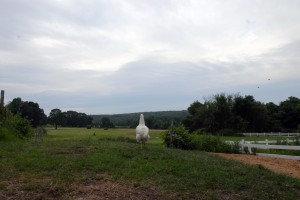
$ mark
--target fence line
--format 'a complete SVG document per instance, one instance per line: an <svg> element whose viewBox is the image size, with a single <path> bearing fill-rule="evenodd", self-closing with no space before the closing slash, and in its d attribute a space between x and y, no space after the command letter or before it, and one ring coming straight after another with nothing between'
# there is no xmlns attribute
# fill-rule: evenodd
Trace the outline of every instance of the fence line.
<svg viewBox="0 0 300 200"><path fill-rule="evenodd" d="M295 140L290 139L282 140L268 140L268 139L260 141L246 141L243 139L240 141L224 141L228 144L232 145L236 142L238 142L240 145L245 144L267 144L265 145L277 143L277 145L284 144L289 145L289 143L295 143L298 141L294 139Z"/></svg>
<svg viewBox="0 0 300 200"><path fill-rule="evenodd" d="M261 136L278 136L276 137L284 136L291 137L300 136L300 133L282 133L280 132L274 133L270 132L272 133L241 133L242 135L250 137Z"/></svg>
<svg viewBox="0 0 300 200"><path fill-rule="evenodd" d="M278 141L273 140L269 141L267 138L265 141L245 141L244 139L240 141L225 141L225 143L232 145L236 144L237 142L240 146L242 151L246 149L244 148L247 148L249 153L252 154L252 150L253 148L262 149L269 149L288 150L295 150L300 151L300 146L289 145L288 143L290 142L294 142L297 140L282 140L279 142L286 142L286 144L284 145L269 145L272 143L277 143ZM278 155L280 157L285 157L291 159L300 160L300 156L289 156L277 154L274 154L274 156Z"/></svg>

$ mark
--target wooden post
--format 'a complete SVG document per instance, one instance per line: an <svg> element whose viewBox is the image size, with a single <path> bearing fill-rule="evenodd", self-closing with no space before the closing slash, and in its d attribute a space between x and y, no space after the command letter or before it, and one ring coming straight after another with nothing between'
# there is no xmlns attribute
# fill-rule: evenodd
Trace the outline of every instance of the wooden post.
<svg viewBox="0 0 300 200"><path fill-rule="evenodd" d="M4 90L1 90L1 95L0 106L3 107L4 107Z"/></svg>

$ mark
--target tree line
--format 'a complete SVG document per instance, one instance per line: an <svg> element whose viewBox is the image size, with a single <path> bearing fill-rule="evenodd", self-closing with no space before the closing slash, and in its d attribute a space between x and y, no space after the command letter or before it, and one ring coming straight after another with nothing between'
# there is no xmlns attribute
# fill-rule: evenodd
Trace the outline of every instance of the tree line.
<svg viewBox="0 0 300 200"><path fill-rule="evenodd" d="M55 126L56 130L58 126L69 127L90 127L92 123L92 117L89 116L84 113L82 113L74 111L70 111L62 112L60 109L56 108L54 109L52 109L48 117L48 122L49 124L53 124Z"/></svg>
<svg viewBox="0 0 300 200"><path fill-rule="evenodd" d="M39 107L39 104L31 101L24 101L19 97L15 98L4 107L14 116L19 116L29 121L33 128L34 128L48 124L53 124L57 129L57 126L72 127L85 127L92 124L92 118L84 113L68 110L70 111L62 112L59 108L52 109L48 117L47 116L42 108Z"/></svg>
<svg viewBox="0 0 300 200"><path fill-rule="evenodd" d="M182 123L189 132L207 132L215 134L227 135L244 132L295 132L300 130L300 99L296 97L290 97L286 100L281 102L277 105L271 102L265 104L256 100L251 95L242 96L238 94L232 95L226 95L222 93L213 96L207 99L203 103L196 101L189 106L187 110L177 111L144 112L146 124L150 129L168 129L172 121L176 125ZM69 127L101 127L105 128L122 127L134 128L138 125L139 113L122 114L114 115L89 115L71 110L64 112L57 108L52 109L48 117L45 114L43 109L39 107L39 104L31 101L24 101L19 97L14 99L5 106L1 105L0 124L2 126L6 118L15 117L14 121L19 121L19 123L29 124L33 127L42 126L46 124L52 124L57 128L58 126Z"/></svg>
<svg viewBox="0 0 300 200"><path fill-rule="evenodd" d="M188 116L188 114L187 110L184 110L180 111L167 111L147 112L143 112L145 118L145 122L148 128L153 129L167 129L170 127L172 120L174 124L175 125L180 124L183 119ZM139 118L141 113L125 113L127 114L123 114L101 115L92 115L93 119L93 124L97 125L98 126L103 123L103 119L110 120L110 121L115 127L130 128L136 128L139 122Z"/></svg>
<svg viewBox="0 0 300 200"><path fill-rule="evenodd" d="M204 132L208 132L213 134L230 135L234 135L235 133L250 132L295 132L300 130L300 99L296 97L290 97L286 100L281 102L277 105L271 102L265 104L254 99L254 97L250 95L242 96L238 94L232 95L228 95L221 93L222 94L217 94L210 98L205 100L204 103L197 101L193 102L188 108L189 115L182 122L185 127L191 132L198 131L199 133Z"/></svg>

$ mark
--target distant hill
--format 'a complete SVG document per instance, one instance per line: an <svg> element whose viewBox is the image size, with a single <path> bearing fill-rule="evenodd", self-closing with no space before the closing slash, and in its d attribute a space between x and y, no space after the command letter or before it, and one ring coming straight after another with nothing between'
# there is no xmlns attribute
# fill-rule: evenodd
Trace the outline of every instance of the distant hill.
<svg viewBox="0 0 300 200"><path fill-rule="evenodd" d="M147 126L152 129L165 129L169 127L171 123L172 119L175 125L179 123L188 115L188 111L186 110L182 110L180 111L167 111L147 112L143 112ZM123 114L101 115L91 115L94 124L100 124L103 117L108 117L113 124L117 127L123 127L134 128L138 125L139 117L141 113L125 113L127 114Z"/></svg>

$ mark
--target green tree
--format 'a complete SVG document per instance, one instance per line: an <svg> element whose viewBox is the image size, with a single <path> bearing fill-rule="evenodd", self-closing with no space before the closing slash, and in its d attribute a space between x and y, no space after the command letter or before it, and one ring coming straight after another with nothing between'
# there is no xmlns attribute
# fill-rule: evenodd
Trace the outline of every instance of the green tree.
<svg viewBox="0 0 300 200"><path fill-rule="evenodd" d="M110 120L108 117L103 117L101 120L101 127L106 129L109 128L113 128L114 126L114 125Z"/></svg>
<svg viewBox="0 0 300 200"><path fill-rule="evenodd" d="M55 126L55 129L57 129L58 125L63 125L64 116L61 110L57 108L54 109L53 108L49 114L48 121Z"/></svg>
<svg viewBox="0 0 300 200"><path fill-rule="evenodd" d="M229 135L234 134L239 131L256 131L260 132L266 130L268 126L268 117L267 110L264 104L255 100L252 96L247 96L243 97L238 94L236 95L226 95L222 93L213 96L213 97L207 100L202 104L197 101L192 104L188 109L190 115L186 117L183 121L184 126L189 129L189 132L192 132L198 129L204 129L208 132L215 134L224 134Z"/></svg>
<svg viewBox="0 0 300 200"><path fill-rule="evenodd" d="M182 121L183 125L190 131L188 132L192 132L204 126L204 122L206 109L206 105L204 105L198 101L196 101L192 103L188 108L189 115L185 118Z"/></svg>
<svg viewBox="0 0 300 200"><path fill-rule="evenodd" d="M264 104L255 100L253 96L247 95L245 97L239 96L235 98L235 102L233 108L233 113L241 119L240 121L245 125L245 130L253 132L261 132L267 130L268 122L268 118L267 111Z"/></svg>
<svg viewBox="0 0 300 200"><path fill-rule="evenodd" d="M217 130L227 129L231 128L232 115L233 101L233 96L231 95L227 95L227 96L223 93L222 93L214 96L214 101L211 103L215 105L215 108L213 115L214 113L215 125Z"/></svg>
<svg viewBox="0 0 300 200"><path fill-rule="evenodd" d="M265 106L268 118L268 123L267 127L268 131L272 131L277 132L281 131L282 126L280 121L279 112L279 106L273 103L274 102L270 102L265 105Z"/></svg>
<svg viewBox="0 0 300 200"><path fill-rule="evenodd" d="M62 113L63 115L63 124L64 126L75 127L86 127L87 125L91 125L92 121L92 118L84 113L79 113L75 111L67 111Z"/></svg>
<svg viewBox="0 0 300 200"><path fill-rule="evenodd" d="M36 127L40 125L46 124L47 118L47 117L44 112L44 110L40 108L38 103L33 102L29 101L22 101L21 98L16 98L6 106L14 115L18 114L24 118L25 118L30 121L33 127Z"/></svg>
<svg viewBox="0 0 300 200"><path fill-rule="evenodd" d="M300 99L295 97L289 97L288 99L284 101L279 104L279 116L282 123L284 127L288 131L296 130L298 125L300 124Z"/></svg>
<svg viewBox="0 0 300 200"><path fill-rule="evenodd" d="M21 98L19 97L18 98L14 98L10 103L9 101L8 105L6 105L6 108L10 110L13 114L19 114L17 113L21 114L20 111L22 103L23 103Z"/></svg>

